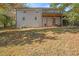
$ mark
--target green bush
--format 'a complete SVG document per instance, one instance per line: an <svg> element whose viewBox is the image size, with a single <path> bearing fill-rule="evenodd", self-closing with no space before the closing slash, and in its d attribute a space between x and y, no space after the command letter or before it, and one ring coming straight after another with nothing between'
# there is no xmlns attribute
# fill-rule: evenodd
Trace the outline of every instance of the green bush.
<svg viewBox="0 0 79 59"><path fill-rule="evenodd" d="M9 16L0 14L0 22L3 26L4 24L4 27L11 26L15 25L15 24L14 20L10 17Z"/></svg>

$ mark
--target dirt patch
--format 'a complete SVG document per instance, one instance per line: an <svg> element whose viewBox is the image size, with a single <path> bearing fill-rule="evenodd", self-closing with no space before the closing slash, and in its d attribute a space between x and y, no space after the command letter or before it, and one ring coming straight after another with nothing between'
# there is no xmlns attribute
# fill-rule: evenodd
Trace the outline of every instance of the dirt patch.
<svg viewBox="0 0 79 59"><path fill-rule="evenodd" d="M67 56L72 55L79 55L79 32L73 33L75 32L68 32L71 30L67 31L65 29L65 32L61 32L61 33L56 30L56 32L52 30L45 30L47 31L43 30L45 31L29 31L17 32L3 33L0 34L0 55L31 55L35 56L40 55L38 56L43 55L41 56L45 55L43 56L58 55L56 56L61 55L59 56L64 55L69 55Z"/></svg>

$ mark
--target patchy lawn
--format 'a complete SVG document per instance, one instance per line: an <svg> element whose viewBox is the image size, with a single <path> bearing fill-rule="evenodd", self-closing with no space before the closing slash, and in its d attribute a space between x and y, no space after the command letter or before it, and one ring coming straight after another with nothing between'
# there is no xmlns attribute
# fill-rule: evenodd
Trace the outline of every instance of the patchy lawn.
<svg viewBox="0 0 79 59"><path fill-rule="evenodd" d="M10 32L6 32L0 33L0 55L7 55L11 56L12 54L12 56L17 55L15 56L22 55L30 55L28 56L33 55L31 56L43 55L48 56L53 55L51 56L55 55L59 56L57 55L79 55L79 29L70 29L60 28L56 28L54 29L45 29L41 30L43 29L38 30L34 30L20 31Z"/></svg>

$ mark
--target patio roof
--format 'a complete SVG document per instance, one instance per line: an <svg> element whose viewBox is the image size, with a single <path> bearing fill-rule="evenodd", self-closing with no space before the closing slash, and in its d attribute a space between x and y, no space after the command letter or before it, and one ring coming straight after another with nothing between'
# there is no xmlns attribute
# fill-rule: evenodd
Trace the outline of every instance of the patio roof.
<svg viewBox="0 0 79 59"><path fill-rule="evenodd" d="M65 16L63 14L42 14L43 17L58 17Z"/></svg>

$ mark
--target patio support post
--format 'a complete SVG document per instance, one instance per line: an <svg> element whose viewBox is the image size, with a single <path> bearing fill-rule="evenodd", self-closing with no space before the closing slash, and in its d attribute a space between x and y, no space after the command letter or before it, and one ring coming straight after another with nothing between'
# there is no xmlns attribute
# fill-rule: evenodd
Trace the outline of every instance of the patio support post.
<svg viewBox="0 0 79 59"><path fill-rule="evenodd" d="M60 20L60 25L63 26L63 20L61 15Z"/></svg>

